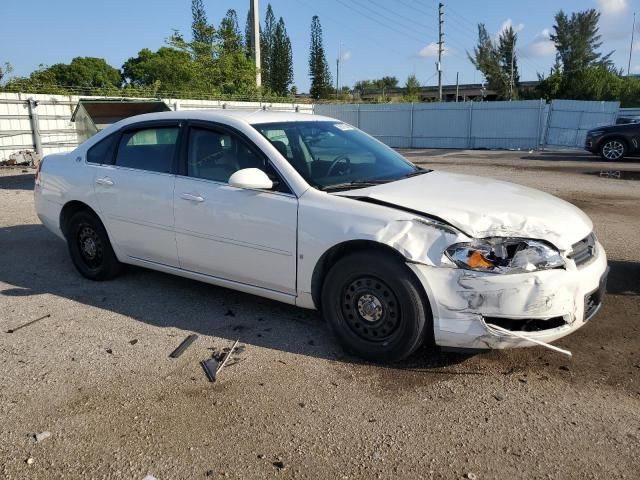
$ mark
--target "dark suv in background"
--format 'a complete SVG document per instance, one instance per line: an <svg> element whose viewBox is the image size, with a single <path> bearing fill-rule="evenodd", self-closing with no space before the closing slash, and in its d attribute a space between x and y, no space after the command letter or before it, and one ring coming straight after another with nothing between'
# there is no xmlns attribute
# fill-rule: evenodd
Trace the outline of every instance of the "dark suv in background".
<svg viewBox="0 0 640 480"><path fill-rule="evenodd" d="M585 144L585 149L595 154L599 154L604 160L613 161L617 161L622 159L628 155L640 153L640 123L633 123L619 124L608 126L598 127L587 132Z"/></svg>

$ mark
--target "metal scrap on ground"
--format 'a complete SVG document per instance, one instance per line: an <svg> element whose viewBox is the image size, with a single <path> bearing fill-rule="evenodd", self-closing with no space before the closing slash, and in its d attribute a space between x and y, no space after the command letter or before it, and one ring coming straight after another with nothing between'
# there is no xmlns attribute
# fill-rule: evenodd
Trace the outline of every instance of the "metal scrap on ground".
<svg viewBox="0 0 640 480"><path fill-rule="evenodd" d="M239 340L236 340L233 345L224 358L221 363L214 357L201 361L201 365L207 377L210 382L215 382L218 374L224 367L227 363L231 356L238 346Z"/></svg>
<svg viewBox="0 0 640 480"><path fill-rule="evenodd" d="M29 326L43 319L51 317L51 314L47 314L43 316L12 329L7 330L6 334L7 333L13 333L21 329Z"/></svg>
<svg viewBox="0 0 640 480"><path fill-rule="evenodd" d="M181 344L168 356L171 358L176 358L180 357L185 350L197 339L198 335L192 334L185 338Z"/></svg>

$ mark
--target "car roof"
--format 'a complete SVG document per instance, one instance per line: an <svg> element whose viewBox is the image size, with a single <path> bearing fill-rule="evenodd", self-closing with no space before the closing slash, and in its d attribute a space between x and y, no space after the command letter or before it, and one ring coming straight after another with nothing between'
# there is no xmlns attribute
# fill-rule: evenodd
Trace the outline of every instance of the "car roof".
<svg viewBox="0 0 640 480"><path fill-rule="evenodd" d="M131 124L146 121L173 119L189 119L219 122L223 122L233 119L243 121L251 125L271 123L311 121L309 122L330 121L335 122L335 119L328 117L306 113L266 110L258 108L254 110L248 109L239 110L227 109L218 109L186 110L145 114L130 117L123 121L118 123L121 125L126 124Z"/></svg>

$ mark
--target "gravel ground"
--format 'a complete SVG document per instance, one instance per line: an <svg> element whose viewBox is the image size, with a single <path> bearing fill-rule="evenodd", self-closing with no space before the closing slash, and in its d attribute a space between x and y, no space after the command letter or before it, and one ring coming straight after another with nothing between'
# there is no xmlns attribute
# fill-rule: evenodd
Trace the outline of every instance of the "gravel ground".
<svg viewBox="0 0 640 480"><path fill-rule="evenodd" d="M33 174L19 169L0 171L0 475L12 479L93 478L141 479L150 474L160 480L183 478L637 478L640 465L640 182L599 177L600 170L640 171L640 163L604 164L589 156L554 153L442 151L405 151L411 161L439 169L504 179L545 190L578 205L590 215L611 260L609 291L602 313L582 329L556 343L574 353L572 361L540 347L472 355L422 351L402 364L390 366L369 365L343 354L317 314L259 298L147 270L132 268L114 282L94 283L81 278L70 263L65 244L44 229L34 213L32 196ZM243 346L215 384L208 383L198 362L229 345L238 338ZM200 336L179 359L167 356L190 332ZM47 314L51 316L11 334L6 331ZM52 435L38 443L31 435L46 431Z"/></svg>

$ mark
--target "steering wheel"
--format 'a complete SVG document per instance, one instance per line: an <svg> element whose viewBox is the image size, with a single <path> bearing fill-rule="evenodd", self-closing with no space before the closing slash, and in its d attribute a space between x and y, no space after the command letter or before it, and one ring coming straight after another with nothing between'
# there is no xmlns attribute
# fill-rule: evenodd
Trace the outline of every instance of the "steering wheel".
<svg viewBox="0 0 640 480"><path fill-rule="evenodd" d="M326 176L330 177L333 172L333 171L340 162L345 161L346 165L345 164L346 169L343 173L350 173L350 170L351 162L348 156L347 156L343 154L336 157L331 164L327 172Z"/></svg>

